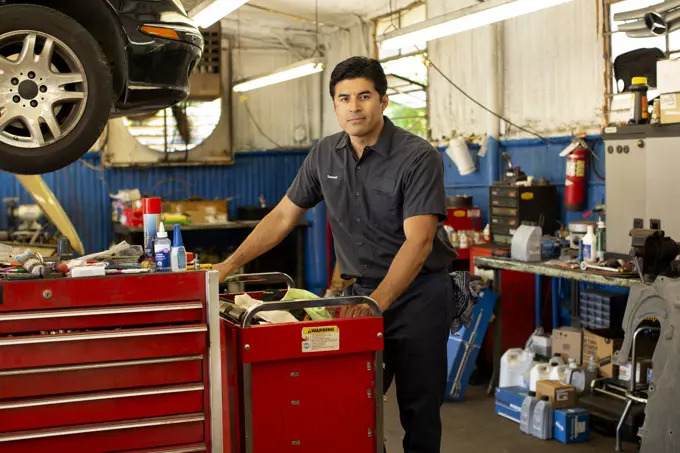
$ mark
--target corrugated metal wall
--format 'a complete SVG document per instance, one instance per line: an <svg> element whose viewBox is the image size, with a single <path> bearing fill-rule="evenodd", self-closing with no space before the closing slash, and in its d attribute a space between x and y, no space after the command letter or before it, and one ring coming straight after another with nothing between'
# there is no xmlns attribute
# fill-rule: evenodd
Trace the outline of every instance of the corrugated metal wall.
<svg viewBox="0 0 680 453"><path fill-rule="evenodd" d="M275 204L285 193L306 155L307 151L284 151L236 153L236 164L229 166L183 167L158 167L141 170L131 169L115 169L95 171L78 162L63 169L43 176L74 224L88 252L101 250L107 247L112 240L111 207L108 192L115 193L119 190L138 188L145 194L171 199L182 199L188 196L198 196L209 199L234 197L230 204L230 216L234 217L238 206L258 204L258 198L262 193L269 204ZM22 203L32 203L30 196L26 193L13 175L0 171L0 199L7 197L19 197ZM92 165L99 165L98 154L87 155L87 161ZM0 228L6 227L6 219L3 213L0 217Z"/></svg>
<svg viewBox="0 0 680 453"><path fill-rule="evenodd" d="M234 120L234 150L239 151L270 149L278 147L287 147L308 146L319 138L321 105L320 94L321 75L317 74L243 93L232 93ZM237 79L266 74L304 59L304 55L294 55L292 51L270 50L256 50L251 49L244 51L234 50L232 56L234 78ZM246 96L252 117L247 112L241 100L241 95ZM302 140L296 140L296 128L305 133Z"/></svg>
<svg viewBox="0 0 680 453"><path fill-rule="evenodd" d="M605 91L601 0L580 0L502 22L500 51L502 60L501 84L504 95L502 113L515 123L551 135L567 135L581 128L588 130L602 126L602 109ZM491 104L486 97L486 83L490 60L483 52L489 48L489 26L430 42L428 47L430 59L448 76L464 90L483 104ZM434 137L450 136L452 129L465 134L485 132L485 113L466 98L438 74L430 70L430 92L438 94L430 97L430 117ZM477 3L467 0L428 0L428 17L435 17Z"/></svg>

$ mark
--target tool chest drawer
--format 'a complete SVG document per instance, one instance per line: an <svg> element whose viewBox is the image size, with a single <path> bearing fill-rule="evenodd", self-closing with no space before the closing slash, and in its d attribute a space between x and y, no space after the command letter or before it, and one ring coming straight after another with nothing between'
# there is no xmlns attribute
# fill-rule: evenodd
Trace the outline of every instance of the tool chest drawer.
<svg viewBox="0 0 680 453"><path fill-rule="evenodd" d="M183 416L133 420L122 422L69 426L62 429L52 429L28 431L5 434L0 434L0 451L7 453L51 452L58 453L100 453L138 451L176 451L171 449L179 445L204 444L205 420L203 412ZM169 447L164 450L159 447Z"/></svg>
<svg viewBox="0 0 680 453"><path fill-rule="evenodd" d="M518 209L513 208L497 207L493 207L492 206L491 211L492 216L504 216L517 217L518 213Z"/></svg>
<svg viewBox="0 0 680 453"><path fill-rule="evenodd" d="M511 187L496 187L492 186L490 189L490 193L492 197L517 197L519 192L517 188Z"/></svg>
<svg viewBox="0 0 680 453"><path fill-rule="evenodd" d="M113 276L71 279L51 279L0 283L0 312L7 311L52 310L58 309L132 305L192 301L205 294L205 278L192 278L203 274L197 273L179 276L171 273L160 273L145 275Z"/></svg>
<svg viewBox="0 0 680 453"><path fill-rule="evenodd" d="M59 310L39 310L4 313L0 312L0 335L46 331L115 328L122 326L135 326L166 325L186 323L199 323L203 322L202 316L203 308L201 301L179 302L112 307Z"/></svg>
<svg viewBox="0 0 680 453"><path fill-rule="evenodd" d="M495 207L507 207L516 208L518 205L518 200L515 198L508 198L492 197L491 200L491 205Z"/></svg>
<svg viewBox="0 0 680 453"><path fill-rule="evenodd" d="M188 385L113 391L35 399L15 400L0 403L0 432L19 431L89 423L107 422L199 412L203 410L203 384L189 384Z"/></svg>
<svg viewBox="0 0 680 453"><path fill-rule="evenodd" d="M161 327L145 329L130 329L110 330L99 332L87 332L56 334L49 334L0 338L0 371L5 370L106 362L201 354L205 354L207 325L192 325L176 327Z"/></svg>
<svg viewBox="0 0 680 453"><path fill-rule="evenodd" d="M519 224L518 218L512 217L507 217L497 216L491 218L491 227L497 226L504 227L511 227L516 228Z"/></svg>
<svg viewBox="0 0 680 453"><path fill-rule="evenodd" d="M203 381L203 355L175 357L89 364L0 371L0 386L2 399L13 399L64 394L70 394L132 388L184 384Z"/></svg>

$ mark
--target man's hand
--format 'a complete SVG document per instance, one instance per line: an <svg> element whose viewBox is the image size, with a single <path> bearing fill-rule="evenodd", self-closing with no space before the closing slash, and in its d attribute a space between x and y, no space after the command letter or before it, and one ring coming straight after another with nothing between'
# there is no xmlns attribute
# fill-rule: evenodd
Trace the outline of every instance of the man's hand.
<svg viewBox="0 0 680 453"><path fill-rule="evenodd" d="M341 307L340 314L339 318L348 318L357 317L372 316L373 314L368 304L361 304L359 305L345 305Z"/></svg>

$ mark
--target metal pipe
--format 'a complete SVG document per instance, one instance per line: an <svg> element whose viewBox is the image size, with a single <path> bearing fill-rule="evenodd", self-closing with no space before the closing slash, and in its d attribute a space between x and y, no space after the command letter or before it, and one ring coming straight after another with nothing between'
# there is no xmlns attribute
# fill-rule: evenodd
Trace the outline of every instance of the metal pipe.
<svg viewBox="0 0 680 453"><path fill-rule="evenodd" d="M660 14L674 9L680 7L680 0L668 0L666 2L648 7L636 10L625 12L618 13L614 15L614 21L623 21L634 20L643 18L645 14L651 12L655 12Z"/></svg>
<svg viewBox="0 0 680 453"><path fill-rule="evenodd" d="M646 26L644 20L636 20L638 21L633 21L624 23L616 26L619 32L633 31L635 30L646 29Z"/></svg>

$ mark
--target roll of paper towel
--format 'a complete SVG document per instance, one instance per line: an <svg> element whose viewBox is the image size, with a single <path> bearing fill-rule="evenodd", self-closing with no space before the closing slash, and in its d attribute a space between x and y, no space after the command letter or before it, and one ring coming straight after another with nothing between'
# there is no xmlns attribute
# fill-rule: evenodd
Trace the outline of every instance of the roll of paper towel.
<svg viewBox="0 0 680 453"><path fill-rule="evenodd" d="M476 167L468 148L466 141L463 137L456 137L451 140L446 152L448 156L457 166L460 174L464 176L472 173L476 171Z"/></svg>

